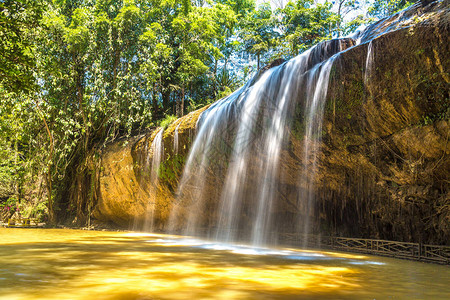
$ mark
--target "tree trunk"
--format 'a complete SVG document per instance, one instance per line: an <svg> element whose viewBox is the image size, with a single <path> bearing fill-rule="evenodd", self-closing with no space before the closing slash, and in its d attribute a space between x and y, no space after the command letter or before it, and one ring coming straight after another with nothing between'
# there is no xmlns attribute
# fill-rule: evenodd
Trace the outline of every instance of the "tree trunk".
<svg viewBox="0 0 450 300"><path fill-rule="evenodd" d="M344 2L344 0L342 0L339 2L337 15L338 15L337 28L338 36L337 35L338 39L341 35L341 9Z"/></svg>
<svg viewBox="0 0 450 300"><path fill-rule="evenodd" d="M158 108L159 110L158 103L158 99L157 84L155 83L153 87L152 100L153 113L152 116L153 120L156 120L158 117Z"/></svg>
<svg viewBox="0 0 450 300"><path fill-rule="evenodd" d="M175 101L174 106L175 104L175 115L178 117L180 117L180 113L181 99L178 98L180 97L177 97L179 93L178 92L174 93L177 95Z"/></svg>
<svg viewBox="0 0 450 300"><path fill-rule="evenodd" d="M49 163L48 167L49 169L47 172L46 177L45 175L47 189L48 197L48 201L47 205L48 211L48 223L52 225L56 223L55 212L53 204L52 193L52 178L50 168L51 168L51 164Z"/></svg>
<svg viewBox="0 0 450 300"><path fill-rule="evenodd" d="M181 101L180 116L178 117L182 117L184 114L184 104L185 92L185 88L183 84L181 91L182 92Z"/></svg>
<svg viewBox="0 0 450 300"><path fill-rule="evenodd" d="M257 69L259 72L260 68L260 53L257 53Z"/></svg>
<svg viewBox="0 0 450 300"><path fill-rule="evenodd" d="M227 70L227 66L228 60L230 58L226 57L224 61L224 63L223 70Z"/></svg>
<svg viewBox="0 0 450 300"><path fill-rule="evenodd" d="M162 91L161 91L163 103L163 110L165 111L169 109L170 99L170 90L167 88L160 87Z"/></svg>
<svg viewBox="0 0 450 300"><path fill-rule="evenodd" d="M117 48L114 52L113 72L113 82L112 87L113 91L115 89L117 85L117 80L116 82L118 71L118 66L120 59L120 50L118 49Z"/></svg>
<svg viewBox="0 0 450 300"><path fill-rule="evenodd" d="M116 96L117 79L119 62L120 62L120 49L116 48L114 51L113 66L113 70L112 86L111 95L110 97L114 107L113 111L117 116L121 114L120 113L119 101L117 101ZM114 136L116 133L116 129L114 125Z"/></svg>
<svg viewBox="0 0 450 300"><path fill-rule="evenodd" d="M77 84L76 82L77 88L77 98L83 121L84 129L85 129L84 138L84 150L86 154L88 149L89 132L89 128L87 119L86 114L84 110L83 99L84 93L82 81L83 76L81 70L77 70L81 73L77 75Z"/></svg>
<svg viewBox="0 0 450 300"><path fill-rule="evenodd" d="M55 209L53 204L52 193L52 182L51 169L53 161L54 143L52 134L50 130L47 122L43 113L41 112L43 122L49 137L50 145L50 151L48 159L46 176L44 177L46 181L46 185L48 193L48 203L47 203L49 222L51 224L55 224L56 220L55 215ZM36 100L36 106L39 111L40 109L39 104Z"/></svg>
<svg viewBox="0 0 450 300"><path fill-rule="evenodd" d="M17 170L18 164L18 134L16 133L14 144L14 165ZM17 198L16 198L19 202L20 198L19 187L19 176L16 177L14 184L14 192Z"/></svg>

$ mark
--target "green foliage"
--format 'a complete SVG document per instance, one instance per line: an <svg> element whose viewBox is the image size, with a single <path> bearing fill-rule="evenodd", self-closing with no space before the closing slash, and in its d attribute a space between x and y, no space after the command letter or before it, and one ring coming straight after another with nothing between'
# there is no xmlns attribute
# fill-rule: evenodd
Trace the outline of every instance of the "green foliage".
<svg viewBox="0 0 450 300"><path fill-rule="evenodd" d="M441 79L448 76L448 73L436 73L430 74L424 71L424 72L416 74L416 79L418 83L415 90L416 100L423 105L423 116L418 125L429 125L437 121L446 120L446 121L450 120L450 101L448 91L448 85Z"/></svg>
<svg viewBox="0 0 450 300"><path fill-rule="evenodd" d="M158 171L158 175L159 179L173 191L175 191L185 163L185 156L181 155L175 155L169 158L162 162Z"/></svg>
<svg viewBox="0 0 450 300"><path fill-rule="evenodd" d="M178 119L177 116L171 115L167 115L165 118L160 121L159 126L165 129L173 122Z"/></svg>
<svg viewBox="0 0 450 300"><path fill-rule="evenodd" d="M189 105L187 109L187 113L188 111L189 113L201 108L214 102L215 100L220 99L220 93L217 97L217 99L201 99L197 102L193 99L189 99Z"/></svg>
<svg viewBox="0 0 450 300"><path fill-rule="evenodd" d="M32 72L35 63L34 59L33 50L34 46L29 39L30 32L37 24L42 12L41 0L8 0L6 1L0 1L0 84L10 91L20 92L21 91L28 91L33 89L35 85Z"/></svg>
<svg viewBox="0 0 450 300"><path fill-rule="evenodd" d="M383 18L391 15L413 4L414 2L415 1L399 0L375 0L372 4L368 9L368 15L372 17L379 18Z"/></svg>
<svg viewBox="0 0 450 300"><path fill-rule="evenodd" d="M344 25L342 29L343 36L344 35L346 35L356 31L356 29L362 25L370 23L373 20L369 18L366 18L362 15L358 15Z"/></svg>
<svg viewBox="0 0 450 300"><path fill-rule="evenodd" d="M241 32L243 39L244 48L247 52L256 56L257 60L257 69L261 68L261 58L263 56L277 45L277 39L280 35L276 29L275 24L277 22L269 3L263 3L255 10L252 13L248 14Z"/></svg>
<svg viewBox="0 0 450 300"><path fill-rule="evenodd" d="M367 22L367 19L362 15L358 15L349 20L345 25L344 22L345 18L353 12L358 11L361 7L361 2L357 0L338 0L333 2L337 10L336 12L338 20L337 21L337 33L338 37L344 34L350 33L354 31L358 26Z"/></svg>
<svg viewBox="0 0 450 300"><path fill-rule="evenodd" d="M14 213L18 208L18 200L15 196L8 198L6 201L0 202L0 210L4 211L2 212L7 212L10 214Z"/></svg>
<svg viewBox="0 0 450 300"><path fill-rule="evenodd" d="M37 120L36 115L32 109L32 104L26 94L22 93L19 94L8 92L0 85L0 199L7 199L12 197L18 201L22 198L23 187L27 178L36 171L36 163L39 159L41 155L38 150L32 146L37 142L34 135Z"/></svg>
<svg viewBox="0 0 450 300"><path fill-rule="evenodd" d="M284 34L283 38L287 42L285 48L287 48L285 51L291 56L297 55L300 52L302 52L321 41L331 39L333 33L336 28L339 18L336 14L331 11L332 6L329 2L313 5L315 3L311 0L300 0L295 2L290 2L279 12L282 18L282 23Z"/></svg>
<svg viewBox="0 0 450 300"><path fill-rule="evenodd" d="M255 0L218 0L217 2L228 6L232 8L236 14L240 16L244 16L249 12L253 11L255 9L256 5Z"/></svg>
<svg viewBox="0 0 450 300"><path fill-rule="evenodd" d="M34 213L41 214L47 210L51 219L77 205L68 202L74 189L72 185L78 175L87 174L87 160L92 151L119 137L130 135L157 124L165 128L178 117L228 95L255 71L254 62L242 63L242 57L254 57L258 68L275 57L291 57L321 41L347 32L367 20L358 16L348 23L343 23L345 14L356 9L360 3L353 0L342 0L336 3L343 8L336 14L329 2L317 3L311 0L290 1L284 8L273 10L267 3L257 6L255 0L163 0L108 0L86 1L59 0L55 1L11 0L0 3L0 199L22 203L25 193L31 193L34 186L39 185ZM174 186L185 158L175 156L164 162L160 172L162 178ZM376 10L385 2L375 2L372 15L377 17ZM395 10L400 7L401 1L397 1Z"/></svg>
<svg viewBox="0 0 450 300"><path fill-rule="evenodd" d="M433 119L429 116L424 116L421 121L420 124L424 126L429 125L433 123Z"/></svg>
<svg viewBox="0 0 450 300"><path fill-rule="evenodd" d="M225 69L223 69L216 77L217 90L219 92L216 98L220 99L230 94L239 87L240 82L237 76Z"/></svg>
<svg viewBox="0 0 450 300"><path fill-rule="evenodd" d="M35 218L40 221L44 221L48 212L47 209L47 202L45 201L41 202L40 202L36 205L31 207L30 211L28 214L29 217L34 218Z"/></svg>
<svg viewBox="0 0 450 300"><path fill-rule="evenodd" d="M217 98L220 99L225 97L229 95L233 92L227 85L218 95Z"/></svg>

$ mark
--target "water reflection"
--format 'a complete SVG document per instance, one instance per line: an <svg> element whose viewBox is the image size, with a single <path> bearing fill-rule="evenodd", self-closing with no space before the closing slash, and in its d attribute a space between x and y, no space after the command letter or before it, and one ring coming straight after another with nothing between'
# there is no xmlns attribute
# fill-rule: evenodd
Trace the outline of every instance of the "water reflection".
<svg viewBox="0 0 450 300"><path fill-rule="evenodd" d="M398 299L445 299L449 292L447 281L450 273L448 267L376 257L328 252L319 252L291 249L252 248L246 245L215 244L211 242L172 236L116 232L97 232L66 230L0 229L0 299L206 299L369 299L384 299L392 296Z"/></svg>

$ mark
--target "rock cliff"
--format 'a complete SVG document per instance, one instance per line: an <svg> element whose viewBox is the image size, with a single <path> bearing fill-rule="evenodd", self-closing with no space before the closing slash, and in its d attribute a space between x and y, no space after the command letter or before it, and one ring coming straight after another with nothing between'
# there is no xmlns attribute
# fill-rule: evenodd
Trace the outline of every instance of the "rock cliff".
<svg viewBox="0 0 450 300"><path fill-rule="evenodd" d="M277 179L277 202L273 213L277 232L293 232L300 218L312 218L311 232L326 235L372 238L450 245L450 155L449 44L449 6L442 2L435 2L424 8L417 5L406 12L373 25L369 35L346 39L346 49L336 57L331 72L326 102L317 173L313 177L314 206L307 212L297 200L299 192L309 188L299 174L305 164L302 147L304 136L303 104L299 101L289 128L289 138L282 150L280 165L280 175ZM158 180L151 183L151 145L156 135L157 129L144 136L117 142L102 151L98 168L94 170L97 175L93 214L95 219L137 229L148 224L150 211L153 231L167 229L170 213L174 206L178 185L188 153L196 134L196 123L206 107L179 119L164 129L162 139L163 148L162 161L158 169ZM215 214L214 205L225 179L215 175L218 170L211 170L202 182L209 190L210 198L198 214L203 215L204 225L208 227L208 219ZM250 163L255 165L266 157L254 157ZM253 187L251 178L247 184L250 193ZM178 218L187 218L182 212ZM247 218L244 210L241 218ZM233 125L229 124L231 136Z"/></svg>

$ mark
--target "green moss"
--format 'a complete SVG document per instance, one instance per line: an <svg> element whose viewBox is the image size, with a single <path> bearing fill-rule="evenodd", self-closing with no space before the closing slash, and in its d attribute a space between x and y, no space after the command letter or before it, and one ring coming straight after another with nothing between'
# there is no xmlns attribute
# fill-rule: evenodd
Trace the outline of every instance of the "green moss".
<svg viewBox="0 0 450 300"><path fill-rule="evenodd" d="M159 126L163 128L164 129L165 129L172 123L176 120L177 120L177 117L173 115L169 115L167 116L163 119L160 121Z"/></svg>
<svg viewBox="0 0 450 300"><path fill-rule="evenodd" d="M363 81L358 79L354 79L343 82L338 88L336 92L332 101L328 101L326 105L326 113L329 114L334 113L339 114L344 116L348 119L350 119L354 112L359 109L365 100L366 97L365 88Z"/></svg>
<svg viewBox="0 0 450 300"><path fill-rule="evenodd" d="M163 138L164 140L168 138L172 138L174 134L175 130L178 126L181 122L182 123L184 117L177 119L170 124L170 125L165 128L163 134Z"/></svg>
<svg viewBox="0 0 450 300"><path fill-rule="evenodd" d="M293 121L291 128L291 134L298 140L303 140L303 139L305 132L305 122L303 114L303 110L301 108L299 104L297 107L296 105Z"/></svg>
<svg viewBox="0 0 450 300"><path fill-rule="evenodd" d="M163 134L163 138L165 139L173 137L175 129L178 127L178 132L181 133L187 130L190 130L195 128L198 119L203 111L204 111L211 105L207 105L207 106L192 112L178 119L176 119L169 124L166 128Z"/></svg>
<svg viewBox="0 0 450 300"><path fill-rule="evenodd" d="M185 164L186 157L183 155L179 155L175 154L175 155L169 157L161 163L158 172L158 176L162 184L166 185L172 192L174 192L178 184L179 179L182 173L183 168Z"/></svg>
<svg viewBox="0 0 450 300"><path fill-rule="evenodd" d="M443 120L450 120L450 103L448 85L441 77L447 77L448 73L441 74L437 73L430 74L426 72L420 74L417 74L414 83L416 81L415 92L417 104L420 105L423 113L421 120L419 121L419 125L428 125L436 121Z"/></svg>
<svg viewBox="0 0 450 300"><path fill-rule="evenodd" d="M390 80L392 76L392 74L391 70L389 70L385 72L385 75L386 79Z"/></svg>

